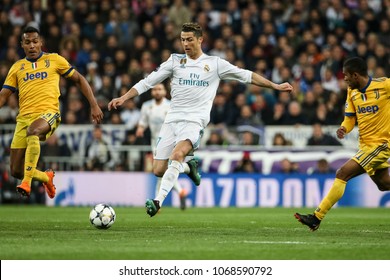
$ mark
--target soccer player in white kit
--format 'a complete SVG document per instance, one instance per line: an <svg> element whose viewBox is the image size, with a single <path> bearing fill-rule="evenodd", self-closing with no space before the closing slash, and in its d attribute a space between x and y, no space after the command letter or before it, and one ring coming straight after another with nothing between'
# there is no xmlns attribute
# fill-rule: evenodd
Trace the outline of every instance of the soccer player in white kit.
<svg viewBox="0 0 390 280"><path fill-rule="evenodd" d="M160 191L154 199L147 199L145 205L147 214L153 217L161 207L165 198L168 194L177 180L180 173L186 173L196 185L200 185L200 176L197 170L197 160L194 159L186 163L185 158L188 154L199 148L200 141L204 129L209 122L212 103L221 80L235 80L240 82L283 91L292 91L293 87L288 83L276 84L254 72L239 68L216 56L210 56L203 53L201 46L203 40L201 27L196 23L186 23L182 25L181 41L185 54L173 54L153 72L133 86L126 94L110 101L108 105L109 110L119 107L127 100L145 92L168 78L171 78L171 107L166 117L157 142L155 159L153 163L153 171L156 176L162 176Z"/></svg>
<svg viewBox="0 0 390 280"><path fill-rule="evenodd" d="M143 137L146 129L149 128L151 135L151 145L154 156L156 153L156 146L159 133L162 126L164 122L166 114L167 114L170 108L170 100L166 98L167 91L163 83L160 83L153 87L151 90L152 99L147 101L142 104L141 111L141 117L138 123L136 134L137 137ZM187 191L181 187L178 181L176 181L173 187L174 191L175 189L179 195L180 201L180 207L183 211L186 207L186 201ZM156 192L156 196L158 193L160 188L161 182L162 177L157 177Z"/></svg>

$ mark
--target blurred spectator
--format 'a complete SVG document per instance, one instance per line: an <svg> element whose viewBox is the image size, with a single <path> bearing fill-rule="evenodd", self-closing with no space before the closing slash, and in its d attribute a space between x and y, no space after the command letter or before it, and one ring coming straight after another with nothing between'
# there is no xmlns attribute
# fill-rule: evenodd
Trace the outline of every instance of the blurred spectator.
<svg viewBox="0 0 390 280"><path fill-rule="evenodd" d="M312 174L331 174L335 173L335 170L330 166L328 161L325 159L319 159L317 162L316 167L313 169Z"/></svg>
<svg viewBox="0 0 390 280"><path fill-rule="evenodd" d="M283 123L285 125L304 125L308 123L307 120L302 112L301 104L297 101L291 101L288 105L288 109L284 118Z"/></svg>
<svg viewBox="0 0 390 280"><path fill-rule="evenodd" d="M107 143L103 138L103 132L102 128L98 125L96 125L93 130L92 134L92 138L89 143L88 142L86 146L85 157L85 169L89 171L99 171L108 170L109 168L110 161L112 157L111 152Z"/></svg>
<svg viewBox="0 0 390 280"><path fill-rule="evenodd" d="M329 123L328 113L326 105L322 102L317 105L315 114L314 118L311 120L311 124L315 124L318 123L324 125L330 124Z"/></svg>
<svg viewBox="0 0 390 280"><path fill-rule="evenodd" d="M27 12L25 8L24 1L14 1L14 3L12 7L9 12L9 19L12 24L13 25L17 25L22 26L25 24L26 14Z"/></svg>
<svg viewBox="0 0 390 280"><path fill-rule="evenodd" d="M114 54L114 67L116 68L115 71L112 71L117 75L121 75L127 73L128 63L127 53L122 49L118 49Z"/></svg>
<svg viewBox="0 0 390 280"><path fill-rule="evenodd" d="M304 68L303 71L301 78L300 85L301 90L305 93L309 90L311 90L314 82L318 80L315 74L315 71L313 67L312 66L308 66Z"/></svg>
<svg viewBox="0 0 390 280"><path fill-rule="evenodd" d="M118 112L111 112L110 117L110 124L116 125L120 125L123 124L123 123L120 117L120 113Z"/></svg>
<svg viewBox="0 0 390 280"><path fill-rule="evenodd" d="M114 55L115 51L114 50L108 54L103 52L104 53L101 53L103 59L101 64L100 71L102 74L102 76L109 76L112 81L115 80L116 70L116 66L113 57L110 55Z"/></svg>
<svg viewBox="0 0 390 280"><path fill-rule="evenodd" d="M341 146L342 144L334 137L328 134L324 134L321 124L317 123L312 126L313 131L312 135L308 140L307 145L310 146Z"/></svg>
<svg viewBox="0 0 390 280"><path fill-rule="evenodd" d="M98 64L94 61L90 62L86 65L87 72L85 76L85 77L91 86L94 92L98 92L102 87L103 85L102 79L99 73L98 68Z"/></svg>
<svg viewBox="0 0 390 280"><path fill-rule="evenodd" d="M237 121L241 113L241 107L243 107L246 103L246 97L244 93L239 93L234 97L232 97L228 103L229 111L229 116L226 122L228 126L237 125Z"/></svg>
<svg viewBox="0 0 390 280"><path fill-rule="evenodd" d="M63 119L64 124L72 125L73 124L78 124L77 121L77 117L75 113L76 112L71 111L67 111L65 114L65 118L64 116Z"/></svg>
<svg viewBox="0 0 390 280"><path fill-rule="evenodd" d="M284 124L284 120L286 112L285 105L280 102L278 102L274 105L272 125L282 125Z"/></svg>
<svg viewBox="0 0 390 280"><path fill-rule="evenodd" d="M281 133L276 133L273 138L273 146L291 146L292 144L292 142L291 141L286 139L284 135Z"/></svg>
<svg viewBox="0 0 390 280"><path fill-rule="evenodd" d="M54 133L48 138L46 140L41 146L41 156L44 157L69 157L72 155L71 151L66 143L63 143L58 137L56 133Z"/></svg>
<svg viewBox="0 0 390 280"><path fill-rule="evenodd" d="M85 38L82 41L81 45L81 49L77 52L75 63L76 68L77 66L78 71L84 75L87 73L87 65L90 61L90 53L92 49L93 46L90 40L91 39Z"/></svg>
<svg viewBox="0 0 390 280"><path fill-rule="evenodd" d="M11 23L6 10L0 9L0 38L1 42L3 42L7 40L12 34L13 24Z"/></svg>
<svg viewBox="0 0 390 280"><path fill-rule="evenodd" d="M272 104L268 104L264 95L260 94L255 96L255 99L251 105L252 110L254 115L256 119L260 120L260 123L265 125L272 124L273 107Z"/></svg>
<svg viewBox="0 0 390 280"><path fill-rule="evenodd" d="M125 125L127 130L133 130L136 126L137 125L141 115L140 109L136 106L134 99L129 99L131 100L126 101L122 110L120 113L120 117L122 121Z"/></svg>
<svg viewBox="0 0 390 280"><path fill-rule="evenodd" d="M210 135L207 141L206 140L206 145L209 146L220 146L225 144L225 141L221 131L215 130L214 130L210 132Z"/></svg>
<svg viewBox="0 0 390 280"><path fill-rule="evenodd" d="M388 48L390 47L390 22L388 18L381 18L380 21L380 29L378 34L378 38L380 42L381 43ZM389 9L388 7L387 9Z"/></svg>
<svg viewBox="0 0 390 280"><path fill-rule="evenodd" d="M86 108L81 98L81 95L78 90L76 86L72 86L69 90L67 98L67 110L63 111L63 113L66 113L70 111L74 113L76 118L76 123L80 124L84 124L88 122L89 122L89 117L88 113L90 113L84 108Z"/></svg>
<svg viewBox="0 0 390 280"><path fill-rule="evenodd" d="M321 79L322 81L322 86L324 90L333 91L337 92L338 94L340 90L337 78L336 77L333 73L331 69L327 68L324 73Z"/></svg>
<svg viewBox="0 0 390 280"><path fill-rule="evenodd" d="M105 103L104 107L105 106L109 103L107 102L112 99L114 95L114 91L115 89L112 78L111 77L107 75L103 75L102 78L102 84L101 88L96 91L96 98L101 100Z"/></svg>
<svg viewBox="0 0 390 280"><path fill-rule="evenodd" d="M301 104L302 113L307 121L307 124L312 124L316 114L316 109L318 105L318 99L315 95L313 90L310 90L306 92L306 93Z"/></svg>
<svg viewBox="0 0 390 280"><path fill-rule="evenodd" d="M241 125L258 126L262 125L262 121L261 120L258 116L254 114L250 106L248 105L244 105L241 107L240 114L237 120L236 125Z"/></svg>
<svg viewBox="0 0 390 280"><path fill-rule="evenodd" d="M93 38L95 34L96 27L98 20L98 16L97 12L93 11L92 11L88 13L84 19L84 24L80 25L82 26L82 31L81 29L82 35L86 38L88 38L94 41Z"/></svg>
<svg viewBox="0 0 390 280"><path fill-rule="evenodd" d="M226 54L226 45L225 41L221 38L216 38L214 42L214 47L209 51L209 55L214 55L224 59L226 59L227 55Z"/></svg>
<svg viewBox="0 0 390 280"><path fill-rule="evenodd" d="M241 160L237 162L237 164L235 167L233 172L238 173L258 173L259 171L256 166L255 162L253 161L252 160L250 156L250 152L245 151L244 153L243 151L243 156Z"/></svg>
<svg viewBox="0 0 390 280"><path fill-rule="evenodd" d="M104 24L101 22L97 22L95 26L94 35L93 33L92 42L93 44L95 49L100 53L103 54L103 52L106 46L107 36L105 33L104 28Z"/></svg>
<svg viewBox="0 0 390 280"><path fill-rule="evenodd" d="M127 166L130 171L141 171L143 170L145 155L151 152L142 152L136 149L130 149L120 154L120 162ZM127 130L125 134L125 139L121 144L125 146L150 145L151 144L147 142L146 137L136 137L136 129L131 130Z"/></svg>
<svg viewBox="0 0 390 280"><path fill-rule="evenodd" d="M330 125L339 125L343 120L344 115L343 108L344 102L344 98L340 98L340 94L334 93L336 92L331 92L327 101L326 100L327 118L327 124Z"/></svg>
<svg viewBox="0 0 390 280"><path fill-rule="evenodd" d="M291 174L298 173L299 171L299 167L298 163L293 162L288 159L289 158L285 158L280 161L280 166L278 171L277 171L278 173Z"/></svg>
<svg viewBox="0 0 390 280"><path fill-rule="evenodd" d="M227 107L226 97L224 94L218 93L215 98L213 102L213 105L210 114L210 124L214 124L215 125L223 123L228 119L229 115L228 116L229 113Z"/></svg>
<svg viewBox="0 0 390 280"><path fill-rule="evenodd" d="M3 123L12 124L16 123L16 117L19 112L18 102L18 98L16 93L13 93L7 100L7 101L6 105L0 108L0 124Z"/></svg>
<svg viewBox="0 0 390 280"><path fill-rule="evenodd" d="M173 23L174 24L175 32L176 35L179 35L181 28L182 24L191 21L191 13L190 9L186 6L183 0L174 0L172 4L170 5L167 16L167 20Z"/></svg>
<svg viewBox="0 0 390 280"><path fill-rule="evenodd" d="M240 137L239 144L245 146L258 145L259 141L258 137L253 133L249 131L245 131L241 133L240 132L239 139Z"/></svg>
<svg viewBox="0 0 390 280"><path fill-rule="evenodd" d="M80 46L79 38L73 35L67 35L62 38L60 42L59 48L60 52L64 57L68 59L68 60L71 64L75 64L76 62L77 56Z"/></svg>

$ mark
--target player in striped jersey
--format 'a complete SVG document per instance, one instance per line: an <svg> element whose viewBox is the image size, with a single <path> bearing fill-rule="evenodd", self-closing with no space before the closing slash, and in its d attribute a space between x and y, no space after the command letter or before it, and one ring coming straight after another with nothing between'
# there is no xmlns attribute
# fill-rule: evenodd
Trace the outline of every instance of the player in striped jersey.
<svg viewBox="0 0 390 280"><path fill-rule="evenodd" d="M11 175L23 181L17 187L17 191L24 196L29 196L31 191L31 184L33 179L42 182L49 197L54 198L56 190L53 182L54 170L40 171L36 168L40 153L40 141L45 141L54 131L58 126L61 120L59 105L59 98L60 94L59 83L61 76L68 78L77 84L90 104L92 121L99 124L103 118L103 114L95 99L91 88L85 78L69 64L65 58L55 53L42 53L42 39L38 29L28 25L22 32L21 45L24 50L26 57L15 62L11 67L0 92L0 107L4 105L8 97L12 94L19 94L19 113L17 117L17 122L11 146L10 163Z"/></svg>
<svg viewBox="0 0 390 280"><path fill-rule="evenodd" d="M343 67L344 79L349 86L345 108L345 118L341 125L337 131L338 138L342 139L354 128L357 123L359 131L359 151L337 171L335 180L330 190L313 214L303 215L296 213L295 216L300 222L309 227L312 231L317 230L322 220L335 203L343 196L346 185L349 180L366 172L376 184L380 191L390 191L390 185L389 166L390 150L389 146L390 138L390 78L373 78L368 75L366 62L362 59L358 57L353 57L346 60Z"/></svg>

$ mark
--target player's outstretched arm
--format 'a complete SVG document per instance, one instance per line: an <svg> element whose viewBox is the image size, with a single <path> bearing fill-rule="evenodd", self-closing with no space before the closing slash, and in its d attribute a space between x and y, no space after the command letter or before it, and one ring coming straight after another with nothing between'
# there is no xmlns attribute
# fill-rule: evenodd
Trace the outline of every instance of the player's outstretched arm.
<svg viewBox="0 0 390 280"><path fill-rule="evenodd" d="M111 111L111 109L116 109L121 106L122 106L124 102L138 95L138 91L134 88L131 88L128 92L120 97L112 99L109 103L108 106L108 110Z"/></svg>
<svg viewBox="0 0 390 280"><path fill-rule="evenodd" d="M11 90L6 88L2 88L0 92L0 108L6 103L8 98L12 93L12 91Z"/></svg>
<svg viewBox="0 0 390 280"><path fill-rule="evenodd" d="M69 78L76 83L81 90L83 94L87 99L90 105L91 109L91 117L93 122L98 124L102 122L103 117L103 113L98 105L93 93L92 89L89 84L87 80L78 71L74 71L76 72Z"/></svg>
<svg viewBox="0 0 390 280"><path fill-rule="evenodd" d="M288 83L287 82L280 84L273 83L273 82L254 72L252 74L252 84L254 84L261 87L271 88L280 91L290 91L290 93L293 89L293 87Z"/></svg>

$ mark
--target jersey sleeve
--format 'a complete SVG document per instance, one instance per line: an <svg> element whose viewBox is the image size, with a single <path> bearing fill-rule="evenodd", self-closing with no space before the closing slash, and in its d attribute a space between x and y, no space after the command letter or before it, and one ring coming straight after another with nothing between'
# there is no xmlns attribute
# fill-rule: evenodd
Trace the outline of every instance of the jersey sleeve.
<svg viewBox="0 0 390 280"><path fill-rule="evenodd" d="M352 97L351 96L352 90L350 89L348 89L346 101L345 106L345 116L352 117L352 116L356 116L356 110L352 101Z"/></svg>
<svg viewBox="0 0 390 280"><path fill-rule="evenodd" d="M141 94L147 91L152 88L156 85L162 82L167 79L167 78L172 76L173 70L173 60L172 55L171 55L168 60L164 62L157 68L146 77L134 85L134 87L138 92L138 94Z"/></svg>
<svg viewBox="0 0 390 280"><path fill-rule="evenodd" d="M385 81L385 87L386 93L388 98L390 98L390 78L387 78Z"/></svg>
<svg viewBox="0 0 390 280"><path fill-rule="evenodd" d="M2 87L10 90L13 92L15 92L16 91L18 87L17 78L17 69L16 64L13 64L8 73L4 83Z"/></svg>
<svg viewBox="0 0 390 280"><path fill-rule="evenodd" d="M223 80L234 80L239 81L243 83L251 83L252 71L246 70L247 69L242 69L234 65L223 59L219 58L218 57L217 64L218 70L218 74L222 81Z"/></svg>
<svg viewBox="0 0 390 280"><path fill-rule="evenodd" d="M62 56L57 54L56 60L57 62L57 70L61 76L62 76L66 78L70 77L74 74L75 70L73 66L63 57Z"/></svg>

